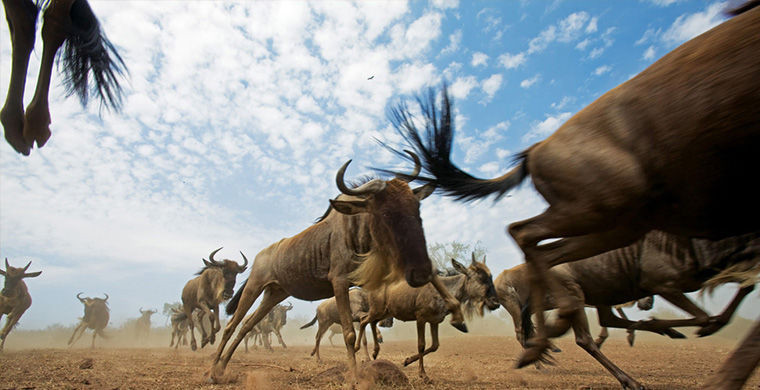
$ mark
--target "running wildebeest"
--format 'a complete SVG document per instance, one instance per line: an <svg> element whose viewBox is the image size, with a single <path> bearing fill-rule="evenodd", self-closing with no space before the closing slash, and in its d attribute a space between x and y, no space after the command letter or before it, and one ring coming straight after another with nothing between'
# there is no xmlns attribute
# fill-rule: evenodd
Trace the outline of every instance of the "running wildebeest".
<svg viewBox="0 0 760 390"><path fill-rule="evenodd" d="M103 338L107 338L103 332L103 330L108 324L110 316L107 302L109 295L104 293L105 298L101 298L79 297L83 293L79 292L76 296L84 306L84 314L68 342L69 346L73 345L83 334L86 329L93 329L93 334L91 348L94 348L95 336L99 335ZM77 335L78 330L79 334Z"/></svg>
<svg viewBox="0 0 760 390"><path fill-rule="evenodd" d="M438 333L438 326L449 312L443 300L431 284L415 288L402 281L388 285L382 289L367 291L370 310L361 320L359 337L363 337L367 324L371 325L375 344L373 359L379 352L379 344L376 335L376 323L389 316L402 321L416 321L418 341L418 354L406 358L403 364L406 366L419 359L419 376L425 380L429 381L424 369L423 357L428 354L437 350L439 346ZM471 266L466 267L454 259L450 260L458 275L440 277L442 282L453 296L464 306L466 314L476 313L483 317L485 306L490 310L497 310L499 304L490 272L484 261L478 263L473 252ZM425 323L430 323L432 343L431 348L425 349ZM355 348L359 349L358 341Z"/></svg>
<svg viewBox="0 0 760 390"><path fill-rule="evenodd" d="M259 336L264 347L269 350L273 351L270 340L271 333L275 333L281 346L285 349L288 349L281 335L280 331L287 321L287 312L293 308L293 306L290 302L288 306L278 304L249 332L245 339L245 351L248 352L248 342L252 337L254 340L254 349L256 346L256 340Z"/></svg>
<svg viewBox="0 0 760 390"><path fill-rule="evenodd" d="M530 176L536 189L550 205L539 215L509 225L509 233L524 252L530 271L534 312L538 312L537 333L518 361L519 368L545 357L549 343L544 325L544 298L548 289L556 289L560 316L573 319L583 310L583 303L560 294L557 283L547 276L549 268L562 263L576 261L631 244L653 228L688 237L719 239L760 230L760 208L753 190L754 181L748 179L760 163L760 110L758 102L760 55L760 2L753 1L738 15L681 45L626 82L606 93L567 121L552 135L518 155L518 165L503 176L487 180L475 178L455 166L450 159L454 123L448 95L445 90L439 111L432 92L428 103L422 101L422 111L426 118L426 135L420 135L406 107L401 105L391 115L394 125L423 158L425 168L433 177L421 179L462 200L473 200L493 194L503 195Z"/></svg>
<svg viewBox="0 0 760 390"><path fill-rule="evenodd" d="M151 323L150 318L153 314L157 313L157 310L147 310L143 311L141 306L139 310L141 315L135 323L135 334L138 339L142 338L147 339L150 333Z"/></svg>
<svg viewBox="0 0 760 390"><path fill-rule="evenodd" d="M220 261L216 261L213 256L221 249L221 247L210 253L208 261L203 259L205 266L197 273L195 278L187 282L182 291L182 302L190 332L191 348L194 352L198 348L194 335L194 320L192 316L193 311L197 309L201 311L197 321L202 335L201 348L208 343L214 344L216 334L221 328L218 309L219 304L233 295L236 276L246 270L248 261L244 254L240 252L245 264L241 266L237 262L227 259ZM203 319L208 316L211 326L210 332L207 333L203 324Z"/></svg>
<svg viewBox="0 0 760 390"><path fill-rule="evenodd" d="M221 378L235 350L246 334L278 303L290 296L309 301L335 296L338 305L351 378L358 380L354 344L356 337L353 326L348 298L349 287L356 285L369 289L377 288L392 280L403 278L412 286L421 286L431 281L432 265L428 256L419 210L420 202L433 191L432 185L411 189L407 181L395 178L390 180L372 179L356 188L349 188L344 181L344 174L350 160L337 171L336 184L342 194L330 202L330 207L316 223L297 235L280 240L257 254L248 279L227 305L227 314L235 314L227 325L207 378L212 382ZM226 351L225 346L249 309L263 291L264 295L259 307L249 316ZM419 164L414 170L419 173Z"/></svg>
<svg viewBox="0 0 760 390"><path fill-rule="evenodd" d="M2 320L2 316L6 314L6 324L0 332L0 353L3 350L5 341L8 335L23 314L32 305L32 300L25 283L22 279L39 276L43 271L26 273L31 264L31 260L24 268L18 268L10 266L6 257L5 262L5 270L0 269L0 275L4 276L4 286L0 295L0 320Z"/></svg>
<svg viewBox="0 0 760 390"><path fill-rule="evenodd" d="M187 345L186 335L188 330L188 324L187 317L182 308L174 308L174 307L170 309L172 313L170 318L172 329L172 337L170 343L170 347L175 346L175 349L179 347L181 341L183 345ZM176 345L175 342L175 336L176 338Z"/></svg>
<svg viewBox="0 0 760 390"><path fill-rule="evenodd" d="M95 93L105 105L118 110L121 104L121 89L118 78L125 72L126 68L119 54L100 28L100 24L86 0L2 0L11 36L12 57L10 82L5 103L0 112L0 121L3 126L6 140L19 154L28 155L35 142L40 149L51 136L49 128L51 122L48 103L48 98L53 64L59 48L65 43L60 60L64 74L64 82L68 95L77 94L83 106L87 104L90 92ZM30 55L35 42L36 24L40 9L43 13L42 37L43 50L39 74L34 96L24 112L23 98ZM90 72L93 82L90 86L89 78Z"/></svg>
<svg viewBox="0 0 760 390"><path fill-rule="evenodd" d="M516 337L521 346L525 346L522 316L522 310L528 302L530 289L526 264L521 264L512 268L503 271L495 278L494 283L499 301L513 320ZM638 300L614 306L617 312L625 320L629 320L621 308L636 305L642 310L651 310L654 301L652 295ZM600 348L609 335L607 328L604 324L600 323L602 328L595 344ZM633 347L634 337L634 330L628 329L628 343ZM598 256L623 255L623 251L613 251ZM611 310L611 306L604 306L597 310L606 311ZM674 337L678 337L675 331L670 331ZM610 318L599 315L600 320ZM548 302L547 307L554 306Z"/></svg>
<svg viewBox="0 0 760 390"><path fill-rule="evenodd" d="M340 324L340 315L335 297L326 300L317 307L315 317L308 323L300 327L301 330L311 326L318 321L318 327L315 346L310 355L312 356L316 355L317 360L321 360L319 352L320 341L324 334L329 329L331 332L329 339L332 345L332 337L336 332L333 327L333 324ZM369 312L369 304L366 293L363 289L357 288L349 289L349 305L353 322L359 322L363 316ZM361 340L369 361L369 353L367 349L366 335ZM389 320L379 325L387 327L392 326L392 316ZM377 338L381 343L381 337Z"/></svg>

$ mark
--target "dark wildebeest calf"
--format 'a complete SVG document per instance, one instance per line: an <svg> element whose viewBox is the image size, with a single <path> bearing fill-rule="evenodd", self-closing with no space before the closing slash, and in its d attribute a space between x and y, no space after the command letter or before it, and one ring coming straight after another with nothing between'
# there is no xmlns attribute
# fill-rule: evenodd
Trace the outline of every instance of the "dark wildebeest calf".
<svg viewBox="0 0 760 390"><path fill-rule="evenodd" d="M432 273L432 265L427 255L426 244L419 211L420 201L432 192L433 186L411 189L407 181L394 178L390 180L373 179L356 188L349 188L344 181L344 173L350 160L337 171L336 184L343 194L331 201L328 210L318 222L295 236L278 241L257 254L249 278L227 306L227 314L235 314L226 327L211 368L208 373L211 382L222 376L236 348L248 332L277 304L289 296L306 300L317 300L335 296L339 311L346 347L351 381L357 378L354 344L356 336L353 328L348 296L349 287L353 285L375 288L402 276L410 285L419 286L429 283ZM264 295L258 308L248 317L232 343L225 352L225 346L249 309L263 291ZM420 172L417 164L415 171Z"/></svg>
<svg viewBox="0 0 760 390"><path fill-rule="evenodd" d="M69 346L73 345L83 334L86 329L93 329L93 334L91 348L94 348L95 336L99 334L102 338L106 338L103 330L108 324L110 316L107 302L109 295L104 293L105 299L100 298L80 297L81 292L76 296L84 306L84 314L68 342ZM78 330L79 334L77 335Z"/></svg>
<svg viewBox="0 0 760 390"><path fill-rule="evenodd" d="M256 347L256 339L259 338L263 346L270 351L273 351L270 340L271 333L275 333L281 346L286 349L288 349L281 335L280 331L287 322L287 312L293 308L293 306L290 302L288 306L278 304L269 312L267 316L260 321L248 334L245 339L245 352L248 352L248 341L253 337L253 346Z"/></svg>
<svg viewBox="0 0 760 390"><path fill-rule="evenodd" d="M25 283L22 279L30 277L36 277L40 275L42 271L27 273L26 272L30 266L31 260L24 268L18 268L10 266L6 257L5 262L6 271L0 270L0 275L5 276L4 286L0 295L0 321L3 315L7 316L5 325L0 333L0 352L2 352L6 338L26 310L31 306L32 300Z"/></svg>
<svg viewBox="0 0 760 390"><path fill-rule="evenodd" d="M586 258L633 243L653 228L684 236L717 239L760 231L760 208L751 178L760 162L760 109L758 103L760 50L760 1L753 1L741 8L742 13L683 44L626 82L606 93L571 118L548 138L532 146L518 156L518 166L500 177L486 180L473 177L455 166L450 160L454 122L447 93L439 112L433 95L422 107L426 118L426 134L420 135L405 106L401 105L392 118L398 129L414 146L432 177L427 179L448 194L464 200L483 198L491 194L503 195L530 176L536 189L549 204L540 215L509 225L509 233L524 252L530 271L534 312L543 313L547 289L556 289L560 316L573 319L583 311L583 303L561 294L561 289L548 275L549 267ZM521 366L540 360L549 346L543 316L539 314L536 335L517 363Z"/></svg>
<svg viewBox="0 0 760 390"><path fill-rule="evenodd" d="M170 318L172 329L172 337L170 343L170 347L175 346L175 349L179 347L181 341L183 345L187 345L186 335L188 330L188 324L187 317L181 307L179 309L175 308L171 308L172 314ZM175 343L175 336L176 338L176 346Z"/></svg>
<svg viewBox="0 0 760 390"><path fill-rule="evenodd" d="M139 311L141 315L135 323L135 335L138 339L142 338L147 339L150 333L151 323L150 317L158 311L156 310L147 310L143 311L140 307Z"/></svg>
<svg viewBox="0 0 760 390"><path fill-rule="evenodd" d="M126 68L114 47L105 36L87 0L2 0L11 36L12 57L10 82L5 103L0 112L0 118L8 143L19 153L28 155L35 142L41 148L51 136L49 128L51 122L48 104L48 96L54 59L59 48L65 43L61 61L67 93L78 95L83 106L87 104L90 91L98 95L102 102L117 110L121 104L121 90L117 76L122 74ZM24 113L23 98L30 55L35 41L37 17L42 7L44 21L42 29L43 51L35 94ZM90 72L94 82L92 87L88 80Z"/></svg>
<svg viewBox="0 0 760 390"><path fill-rule="evenodd" d="M203 260L205 267L198 272L197 277L187 282L182 292L182 301L190 332L191 342L191 348L194 352L198 348L194 335L194 320L192 316L193 311L197 309L201 311L197 321L202 335L201 348L208 343L214 344L216 333L221 329L218 307L221 302L230 298L233 294L237 274L244 272L247 267L248 261L244 254L240 252L244 262L242 266L231 260L216 261L213 256L221 249L221 247L210 253L209 260ZM203 319L207 315L212 325L208 335L203 325Z"/></svg>

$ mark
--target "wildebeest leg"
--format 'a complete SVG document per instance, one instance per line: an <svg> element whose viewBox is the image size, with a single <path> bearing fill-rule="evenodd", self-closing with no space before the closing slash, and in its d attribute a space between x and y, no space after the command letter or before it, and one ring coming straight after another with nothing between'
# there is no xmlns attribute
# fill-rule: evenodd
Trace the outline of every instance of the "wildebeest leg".
<svg viewBox="0 0 760 390"><path fill-rule="evenodd" d="M271 342L270 333L261 333L261 335L260 335L263 345L268 351L273 352L273 347L271 346Z"/></svg>
<svg viewBox="0 0 760 390"><path fill-rule="evenodd" d="M373 351L372 360L376 359L380 351L380 343L382 343L382 336L379 331L377 327L377 322L370 323L373 336ZM366 341L365 337L364 345L366 350L367 348Z"/></svg>
<svg viewBox="0 0 760 390"><path fill-rule="evenodd" d="M760 362L760 317L754 327L745 337L741 343L726 360L719 370L704 384L703 389L722 390L740 390Z"/></svg>
<svg viewBox="0 0 760 390"><path fill-rule="evenodd" d="M745 296L749 294L754 289L754 285L738 289L736 295L726 308L723 313L717 316L709 316L705 311L695 304L685 295L681 293L659 293L663 298L695 317L688 319L664 320L655 319L640 321L634 324L630 329L640 329L654 331L667 327L696 326L702 327L696 333L701 337L710 335L717 331L727 324L736 309Z"/></svg>
<svg viewBox="0 0 760 390"><path fill-rule="evenodd" d="M634 344L635 338L635 331L631 329L627 329L627 340L631 348ZM624 320L629 320L624 311L619 307L617 307L616 310L620 317Z"/></svg>
<svg viewBox="0 0 760 390"><path fill-rule="evenodd" d="M323 321L319 321L318 325L318 329L317 333L315 337L315 346L311 353L311 357L312 356L316 355L317 360L320 361L321 360L319 352L320 341L324 334L327 329L329 329L330 325L326 325ZM329 339L331 344L334 345L331 338L336 334L331 332Z"/></svg>
<svg viewBox="0 0 760 390"><path fill-rule="evenodd" d="M91 349L94 349L95 347L95 339L99 331L93 330L93 334L91 342Z"/></svg>
<svg viewBox="0 0 760 390"><path fill-rule="evenodd" d="M607 327L601 327L601 330L597 338L594 342L596 344L597 348L600 348L609 336L608 330Z"/></svg>
<svg viewBox="0 0 760 390"><path fill-rule="evenodd" d="M585 312L582 310L575 313L573 320L573 328L575 335L576 343L589 353L593 357L620 382L624 389L644 389L644 387L628 375L608 359L599 349L594 342L590 334L588 322Z"/></svg>
<svg viewBox="0 0 760 390"><path fill-rule="evenodd" d="M222 354L227 343L235 331L240 322L245 318L247 312L259 296L263 292L266 281L264 278L257 278L253 269L243 288L240 299L232 319L227 324L223 333L222 339L219 345L212 365L212 369L209 373L209 380L212 381L223 374L227 364L220 364Z"/></svg>
<svg viewBox="0 0 760 390"><path fill-rule="evenodd" d="M587 233L598 231L599 225L615 219L593 218L586 215L574 215L575 206L558 208L550 201L551 206L542 214L510 225L507 230L525 254L531 288L531 300L532 312L537 313L536 334L531 340L526 342L527 346L517 362L517 367L523 367L546 357L546 351L550 345L545 327L544 310L544 299L549 289L556 301L560 319L572 318L573 313L584 309L584 304L567 296L548 271L549 267L563 263L582 259L627 245L639 238L647 230L626 226L619 227L599 233ZM560 237L566 237L549 243L538 245L542 241Z"/></svg>
<svg viewBox="0 0 760 390"><path fill-rule="evenodd" d="M465 323L463 314L462 314L460 302L455 298L453 296L443 284L439 276L434 273L431 279L431 283L439 294L444 300L447 310L451 312L452 316L450 323L457 329L463 332L467 332L467 327Z"/></svg>
<svg viewBox="0 0 760 390"><path fill-rule="evenodd" d="M30 55L34 45L35 37L35 27L38 14L37 6L30 0L2 0L8 25L10 31L12 52L11 73L6 99L4 105L0 111L0 120L2 124L7 142L20 154L29 155L31 145L26 143L23 136L23 97Z"/></svg>
<svg viewBox="0 0 760 390"><path fill-rule="evenodd" d="M213 316L210 315L211 323L211 331L209 337L209 342L212 346L215 341L215 336L221 328L219 314L219 309L218 305L208 308L213 312Z"/></svg>
<svg viewBox="0 0 760 390"><path fill-rule="evenodd" d="M210 342L210 338L212 337L215 327L215 319L210 307L204 302L200 302L199 307L201 311L199 318L199 327L202 333L201 348L203 348L206 344ZM210 324L210 328L209 333L207 333L202 319L208 316Z"/></svg>
<svg viewBox="0 0 760 390"><path fill-rule="evenodd" d="M331 332L330 335L328 337L329 342L330 340L331 346L334 346L334 342L332 341L332 337L335 336L336 333L331 330L329 331Z"/></svg>
<svg viewBox="0 0 760 390"><path fill-rule="evenodd" d="M524 347L525 343L524 335L522 329L521 313L521 309L518 301L514 297L510 296L511 299L507 299L499 294L498 299L500 303L508 313L512 319L515 331L517 341Z"/></svg>
<svg viewBox="0 0 760 390"><path fill-rule="evenodd" d="M86 324L84 322L80 322L80 323L75 329L71 337L68 342L69 347L70 346L81 338L82 335L86 328ZM78 330L79 331L79 335L77 337L77 335Z"/></svg>
<svg viewBox="0 0 760 390"><path fill-rule="evenodd" d="M12 312L6 316L6 324L0 333L0 353L3 350L5 341L8 335L20 318L21 314L14 312ZM2 318L2 314L0 314L0 319Z"/></svg>
<svg viewBox="0 0 760 390"><path fill-rule="evenodd" d="M343 331L344 341L346 348L349 367L354 383L358 380L358 374L355 356L356 349L355 344L357 340L353 324L352 314L350 309L349 292L350 282L344 277L336 277L331 280L340 319L341 326Z"/></svg>
<svg viewBox="0 0 760 390"><path fill-rule="evenodd" d="M612 308L608 306L599 306L597 309L600 327L619 328L628 330L632 326L638 323L633 321L632 321L615 316L612 312ZM687 338L683 334L671 328L667 328L661 329L652 332L662 335L668 336L674 339L680 339Z"/></svg>
<svg viewBox="0 0 760 390"><path fill-rule="evenodd" d="M278 341L284 349L287 349L287 347L283 339L279 330L279 329L276 328L272 331L274 332L278 339Z"/></svg>
<svg viewBox="0 0 760 390"><path fill-rule="evenodd" d="M245 320L242 327L225 352L224 349L226 343L239 322L238 316L244 316L247 311L260 293L246 295L246 291L253 292L257 292L253 286L249 291L248 287L253 285L249 279L232 320L226 326L222 341L217 350L217 355L212 370L209 374L209 381L216 381L224 373L225 369L235 350L239 345L246 334L252 330L271 310L276 305L285 299L289 297L289 294L280 288L279 285L273 284L268 285L264 291L264 296L258 308L249 316Z"/></svg>

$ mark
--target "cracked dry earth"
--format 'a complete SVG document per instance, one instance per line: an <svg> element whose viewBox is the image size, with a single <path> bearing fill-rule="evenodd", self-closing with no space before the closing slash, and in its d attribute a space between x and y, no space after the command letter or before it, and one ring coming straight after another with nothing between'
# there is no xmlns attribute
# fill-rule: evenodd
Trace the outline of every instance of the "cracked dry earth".
<svg viewBox="0 0 760 390"><path fill-rule="evenodd" d="M231 383L212 385L204 383L204 371L208 368L214 350L213 346L194 353L185 347L178 351L168 348L136 348L10 349L0 354L0 389L334 389L344 388L345 351L343 347L322 345L322 363L309 356L311 345L296 345L284 350L278 346L273 353L260 349L245 353L242 349L236 352L228 370ZM538 370L533 367L518 370L513 368L520 347L512 337L476 336L464 335L459 337L441 338L441 349L425 358L425 368L433 383L426 383L417 376L417 363L401 369L409 379L411 389L620 389L618 382L568 337L557 340L562 352L554 354L557 364ZM730 353L735 343L723 340L687 340L661 341L641 340L631 349L622 338L609 338L602 351L633 377L650 389L681 389L698 388ZM385 341L379 357L398 364L416 351L416 342L412 340ZM756 372L744 388L760 390L760 373ZM361 389L390 387L362 382L357 387Z"/></svg>

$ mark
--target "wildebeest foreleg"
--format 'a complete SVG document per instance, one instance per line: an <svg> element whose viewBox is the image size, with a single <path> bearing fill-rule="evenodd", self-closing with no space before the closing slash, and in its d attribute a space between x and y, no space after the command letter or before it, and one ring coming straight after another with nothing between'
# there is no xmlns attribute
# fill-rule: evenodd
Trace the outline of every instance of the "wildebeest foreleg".
<svg viewBox="0 0 760 390"><path fill-rule="evenodd" d="M754 286L748 286L739 289L733 300L729 304L720 315L711 317L701 308L695 304L686 296L680 293L659 293L663 298L695 317L688 319L683 319L667 320L655 319L640 321L631 326L631 329L655 331L670 327L695 326L701 327L696 333L701 337L707 336L713 334L727 324L740 303L746 295L753 291Z"/></svg>
<svg viewBox="0 0 760 390"><path fill-rule="evenodd" d="M82 321L75 329L71 337L68 342L69 347L75 343L75 342L79 340L86 329L86 323ZM79 334L77 335L78 330Z"/></svg>
<svg viewBox="0 0 760 390"><path fill-rule="evenodd" d="M612 311L612 308L608 306L599 306L597 309L599 319L599 323L601 327L619 328L629 330L631 326L637 324L637 322L631 321L626 318L625 319L615 316ZM666 328L664 329L658 329L657 331L647 330L661 335L665 335L675 339L681 339L686 338L683 334L671 328Z"/></svg>
<svg viewBox="0 0 760 390"><path fill-rule="evenodd" d="M347 279L341 277L332 279L333 290L340 318L340 322L343 330L344 341L346 347L349 366L349 370L353 376L353 381L358 381L358 374L355 355L355 344L357 340L353 324L352 314L350 309L349 294L349 290L350 284Z"/></svg>
<svg viewBox="0 0 760 390"><path fill-rule="evenodd" d="M0 111L0 120L2 124L7 142L20 154L29 155L31 145L26 143L23 136L23 97L30 55L34 45L35 37L35 27L38 14L37 8L31 0L2 0L10 32L12 52L11 73L6 99L4 105Z"/></svg>
<svg viewBox="0 0 760 390"><path fill-rule="evenodd" d="M0 353L3 350L5 341L8 335L20 318L22 313L18 313L14 311L7 315L6 324L0 333ZM0 314L0 319L2 319L2 314Z"/></svg>
<svg viewBox="0 0 760 390"><path fill-rule="evenodd" d="M199 308L201 311L199 318L199 327L201 331L202 335L201 344L202 349L206 344L210 342L210 339L214 333L215 327L216 327L213 313L211 308L204 302L199 302ZM208 316L210 325L210 333L207 333L202 319Z"/></svg>
<svg viewBox="0 0 760 390"><path fill-rule="evenodd" d="M440 278L434 272L431 279L431 283L439 294L444 300L447 309L452 315L450 322L455 328L463 332L467 332L467 329L461 309L460 302L455 298L453 296L443 284Z"/></svg>
<svg viewBox="0 0 760 390"><path fill-rule="evenodd" d="M319 348L321 340L324 334L329 328L329 326L326 326L322 321L318 325L318 329L317 333L315 337L315 346L311 353L311 357L312 356L316 355L317 360L320 361L321 360L319 352ZM334 345L332 341L332 337L336 334L331 332L329 339L331 345Z"/></svg>
<svg viewBox="0 0 760 390"><path fill-rule="evenodd" d="M760 363L760 317L754 327L747 335L737 348L726 360L717 373L712 376L705 384L703 389L720 390L740 390L748 379L754 370Z"/></svg>
<svg viewBox="0 0 760 390"><path fill-rule="evenodd" d="M280 332L279 329L275 328L273 331L277 337L278 338L278 342L281 344L284 349L288 349L287 348L286 344L285 344Z"/></svg>
<svg viewBox="0 0 760 390"><path fill-rule="evenodd" d="M418 346L418 354L406 358L402 365L406 366L419 359L419 376L428 383L431 380L428 378L424 369L424 365L423 361L425 355L435 351L439 348L438 331L438 323L430 323L430 326L432 342L431 346L426 351L425 346L425 326L426 322L418 319L417 324Z"/></svg>

